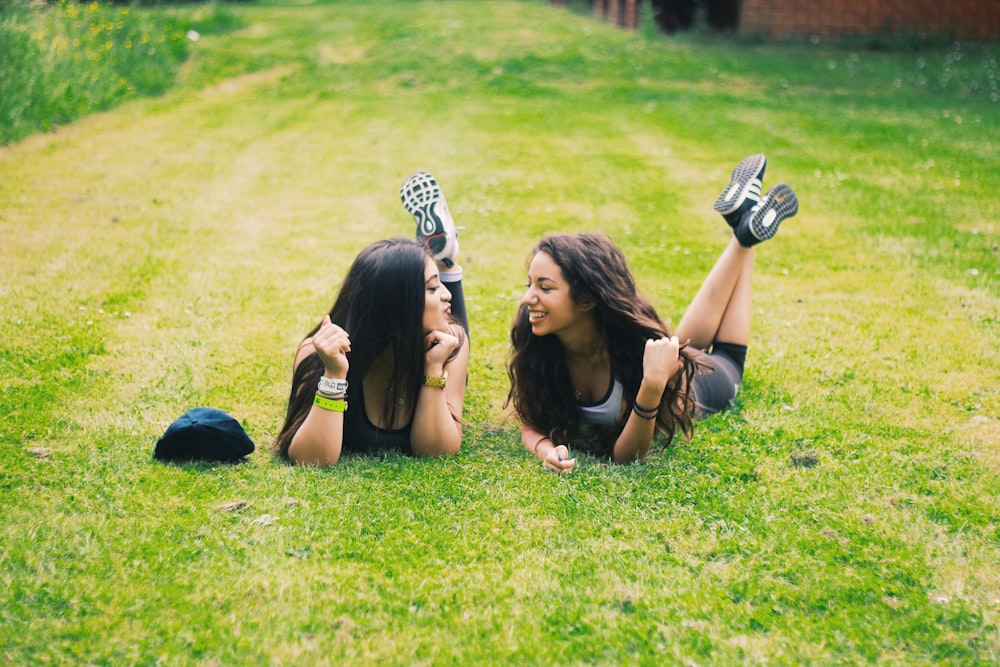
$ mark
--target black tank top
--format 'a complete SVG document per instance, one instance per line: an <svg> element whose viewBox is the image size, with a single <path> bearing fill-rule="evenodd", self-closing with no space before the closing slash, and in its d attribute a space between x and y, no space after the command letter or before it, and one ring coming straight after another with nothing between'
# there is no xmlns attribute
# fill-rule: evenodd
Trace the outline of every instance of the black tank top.
<svg viewBox="0 0 1000 667"><path fill-rule="evenodd" d="M349 398L349 407L345 413L343 442L342 449L347 452L368 454L390 451L397 451L412 455L411 436L412 422L401 429L388 430L377 428L369 419L365 409L363 382L357 382L356 389L352 387Z"/></svg>

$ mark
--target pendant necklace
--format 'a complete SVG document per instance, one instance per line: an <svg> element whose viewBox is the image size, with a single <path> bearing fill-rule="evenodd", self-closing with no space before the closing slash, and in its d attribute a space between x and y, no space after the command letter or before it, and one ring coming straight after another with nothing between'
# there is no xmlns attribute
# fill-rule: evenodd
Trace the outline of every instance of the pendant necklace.
<svg viewBox="0 0 1000 667"><path fill-rule="evenodd" d="M598 355L602 348L604 343L603 334L601 340L589 362L581 383L585 385L589 377L590 373ZM578 385L574 381L575 399L579 403L582 395Z"/></svg>
<svg viewBox="0 0 1000 667"><path fill-rule="evenodd" d="M400 410L405 409L406 405L405 397L397 396L394 401L395 408ZM384 380L382 382L386 389L386 396L388 399L388 394L392 391L388 382Z"/></svg>

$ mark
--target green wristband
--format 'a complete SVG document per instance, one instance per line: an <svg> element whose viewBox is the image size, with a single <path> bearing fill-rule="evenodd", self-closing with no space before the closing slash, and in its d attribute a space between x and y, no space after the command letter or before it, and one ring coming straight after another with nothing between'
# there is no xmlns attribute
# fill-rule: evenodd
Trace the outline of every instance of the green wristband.
<svg viewBox="0 0 1000 667"><path fill-rule="evenodd" d="M347 402L343 400L337 400L328 398L318 395L314 396L314 405L326 410L344 413L346 411L348 406Z"/></svg>

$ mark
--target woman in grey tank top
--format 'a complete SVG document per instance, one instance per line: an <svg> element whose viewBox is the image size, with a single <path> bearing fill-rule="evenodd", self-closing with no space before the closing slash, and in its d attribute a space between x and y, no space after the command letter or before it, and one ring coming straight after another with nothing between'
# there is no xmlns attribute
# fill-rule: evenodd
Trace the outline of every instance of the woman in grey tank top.
<svg viewBox="0 0 1000 667"><path fill-rule="evenodd" d="M511 331L512 355L508 368L511 384L508 400L521 421L521 443L551 471L570 473L577 460L570 458L570 446L625 464L646 457L658 432L668 445L678 430L690 438L695 418L725 409L739 390L750 332L753 261L756 244L773 237L782 221L797 214L798 200L790 187L780 183L761 196L766 160L762 154L745 158L733 171L730 181L714 204L732 230L732 236L675 330L671 332L650 303L638 292L622 251L609 239L597 234L557 234L544 237L533 251L528 270L528 285Z"/></svg>

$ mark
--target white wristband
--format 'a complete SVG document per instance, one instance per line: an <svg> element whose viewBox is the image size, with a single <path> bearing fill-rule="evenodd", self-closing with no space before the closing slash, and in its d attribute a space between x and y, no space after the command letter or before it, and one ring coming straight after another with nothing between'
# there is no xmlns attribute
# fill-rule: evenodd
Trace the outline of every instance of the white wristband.
<svg viewBox="0 0 1000 667"><path fill-rule="evenodd" d="M319 393L330 396L336 396L345 394L347 392L348 384L347 380L336 379L324 377L321 377L318 383L318 389Z"/></svg>

